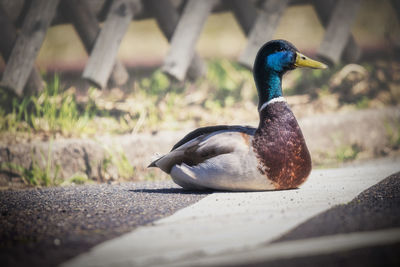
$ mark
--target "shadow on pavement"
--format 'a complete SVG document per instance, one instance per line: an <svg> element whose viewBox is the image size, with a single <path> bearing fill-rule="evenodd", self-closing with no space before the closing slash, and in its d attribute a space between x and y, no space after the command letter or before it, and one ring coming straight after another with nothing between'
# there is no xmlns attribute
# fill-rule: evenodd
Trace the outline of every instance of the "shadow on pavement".
<svg viewBox="0 0 400 267"><path fill-rule="evenodd" d="M128 192L141 193L148 193L167 194L194 194L199 195L210 194L214 192L215 191L209 190L202 191L198 190L187 190L179 188L160 188L158 189L134 189L128 190Z"/></svg>

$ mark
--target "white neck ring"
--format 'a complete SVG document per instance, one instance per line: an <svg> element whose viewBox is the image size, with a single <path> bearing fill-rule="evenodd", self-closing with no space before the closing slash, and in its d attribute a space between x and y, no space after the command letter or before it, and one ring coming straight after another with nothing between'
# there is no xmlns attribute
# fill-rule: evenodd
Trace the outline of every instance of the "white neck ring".
<svg viewBox="0 0 400 267"><path fill-rule="evenodd" d="M260 107L259 112L259 113L270 104L277 102L286 102L285 98L282 96L278 97L277 97L270 100L266 102Z"/></svg>

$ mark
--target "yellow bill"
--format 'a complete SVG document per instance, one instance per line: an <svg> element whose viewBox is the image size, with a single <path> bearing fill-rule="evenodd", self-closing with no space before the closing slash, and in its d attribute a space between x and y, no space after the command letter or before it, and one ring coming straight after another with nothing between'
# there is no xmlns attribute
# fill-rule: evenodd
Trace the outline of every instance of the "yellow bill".
<svg viewBox="0 0 400 267"><path fill-rule="evenodd" d="M298 67L307 67L317 69L324 69L328 68L328 66L320 62L309 58L302 54L298 52L296 52L296 59L295 66Z"/></svg>

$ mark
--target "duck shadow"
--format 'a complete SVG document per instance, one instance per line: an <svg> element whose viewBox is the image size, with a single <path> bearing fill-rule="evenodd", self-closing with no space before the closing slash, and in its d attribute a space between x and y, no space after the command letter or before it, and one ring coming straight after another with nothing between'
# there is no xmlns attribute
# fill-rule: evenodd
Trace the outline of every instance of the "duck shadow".
<svg viewBox="0 0 400 267"><path fill-rule="evenodd" d="M260 192L264 192L285 191L292 191L297 190L300 188L282 189L275 190L255 191L238 191L216 190L191 190L179 188L157 188L153 189L133 189L127 190L128 192L139 193L144 193L165 194L181 194L202 195L207 195L218 192L219 193L245 193Z"/></svg>
<svg viewBox="0 0 400 267"><path fill-rule="evenodd" d="M188 190L180 188L158 188L154 189L132 189L128 190L128 192L137 193L142 193L161 194L186 194L207 195L212 193L216 191L210 190Z"/></svg>

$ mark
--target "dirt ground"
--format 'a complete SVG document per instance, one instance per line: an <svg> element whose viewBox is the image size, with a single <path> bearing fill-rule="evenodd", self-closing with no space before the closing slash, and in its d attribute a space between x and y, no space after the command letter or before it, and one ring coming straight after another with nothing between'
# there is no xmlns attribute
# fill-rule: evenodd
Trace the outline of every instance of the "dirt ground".
<svg viewBox="0 0 400 267"><path fill-rule="evenodd" d="M46 141L16 144L9 146L0 146L0 160L10 162L29 168L32 163L32 150L39 159L41 154L46 153L51 144L53 165L61 165L60 177L65 178L70 177L76 173L85 173L89 179L97 182L116 183L123 181L158 180L167 179L167 175L154 168L148 169L147 166L155 155L167 153L176 142L192 129L188 129L180 131L164 131L156 133L144 133L113 136L103 136L95 138L79 139L60 139L51 143ZM392 156L400 154L388 133L388 127L397 127L400 120L400 107L389 107L381 109L371 109L355 111L348 113L342 113L322 114L298 119L312 156L314 168L337 166L346 162L357 161L386 156ZM104 169L104 160L108 150L113 147L121 149L134 169L132 176L124 178L119 177L118 166L110 166ZM10 172L2 172L0 176L0 188L5 189L26 187L21 178Z"/></svg>

